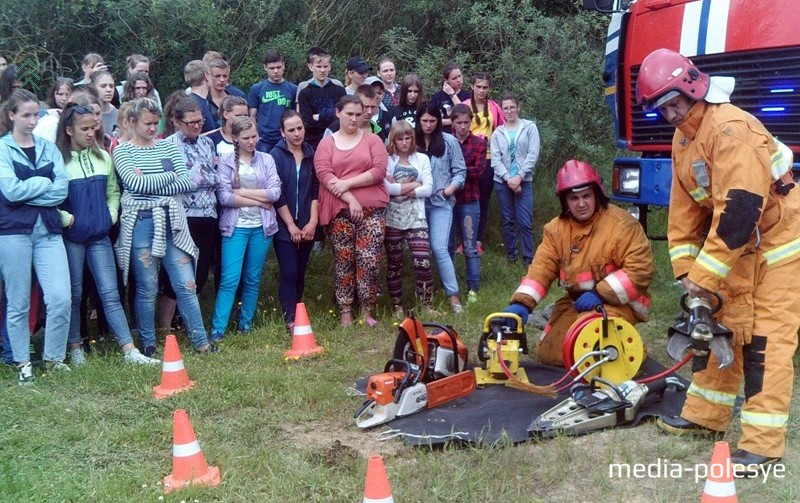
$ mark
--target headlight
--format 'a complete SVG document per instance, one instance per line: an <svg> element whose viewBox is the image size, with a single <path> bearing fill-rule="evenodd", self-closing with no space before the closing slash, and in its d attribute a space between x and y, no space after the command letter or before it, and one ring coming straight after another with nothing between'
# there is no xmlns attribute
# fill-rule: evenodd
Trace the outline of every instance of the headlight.
<svg viewBox="0 0 800 503"><path fill-rule="evenodd" d="M627 210L636 220L640 220L640 208L637 206L628 206Z"/></svg>
<svg viewBox="0 0 800 503"><path fill-rule="evenodd" d="M614 193L619 194L638 197L640 193L640 167L636 165L619 164L613 166L613 173L612 186Z"/></svg>

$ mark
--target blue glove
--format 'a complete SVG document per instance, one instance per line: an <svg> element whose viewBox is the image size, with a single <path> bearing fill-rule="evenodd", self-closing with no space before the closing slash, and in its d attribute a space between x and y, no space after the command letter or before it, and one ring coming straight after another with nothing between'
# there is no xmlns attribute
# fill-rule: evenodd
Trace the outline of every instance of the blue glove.
<svg viewBox="0 0 800 503"><path fill-rule="evenodd" d="M523 325L527 323L527 320L530 313L527 307L521 304L515 304L510 305L505 308L503 312L511 313L516 315L520 317L522 321Z"/></svg>
<svg viewBox="0 0 800 503"><path fill-rule="evenodd" d="M596 291L592 290L593 291L587 291L580 295L574 302L575 311L582 312L594 310L598 306L603 304L603 301Z"/></svg>

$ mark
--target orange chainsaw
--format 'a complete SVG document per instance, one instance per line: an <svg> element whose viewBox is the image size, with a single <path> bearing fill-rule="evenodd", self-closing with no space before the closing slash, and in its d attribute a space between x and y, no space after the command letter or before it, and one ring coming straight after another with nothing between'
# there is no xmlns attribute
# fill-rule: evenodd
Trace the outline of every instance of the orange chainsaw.
<svg viewBox="0 0 800 503"><path fill-rule="evenodd" d="M425 408L429 409L470 394L477 386L474 372L466 370L469 352L452 327L433 323L423 323L411 316L400 324L392 360L387 363L383 373L371 376L367 385L367 399L355 415L355 424L363 429L386 423L396 418L412 414Z"/></svg>

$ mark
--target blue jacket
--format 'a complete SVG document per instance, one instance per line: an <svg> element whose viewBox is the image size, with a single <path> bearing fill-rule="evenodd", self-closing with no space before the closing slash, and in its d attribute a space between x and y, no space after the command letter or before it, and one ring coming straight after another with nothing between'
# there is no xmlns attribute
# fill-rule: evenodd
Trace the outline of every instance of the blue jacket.
<svg viewBox="0 0 800 503"><path fill-rule="evenodd" d="M54 143L34 135L36 162L34 166L24 151L18 146L11 133L0 137L0 235L31 234L38 217L41 217L49 232L55 234L60 234L62 230L61 218L56 207L66 199L68 192L68 179L61 154Z"/></svg>
<svg viewBox="0 0 800 503"><path fill-rule="evenodd" d="M69 180L68 197L60 207L61 222L64 227L64 238L76 243L90 243L108 236L110 228L117 220L120 202L120 191L110 155L104 151L99 151L99 155L89 148L79 152L73 150L65 167Z"/></svg>
<svg viewBox="0 0 800 503"><path fill-rule="evenodd" d="M296 225L302 229L310 221L312 201L318 200L319 184L313 164L314 156L314 150L308 143L303 143L303 157L298 176L294 155L289 151L285 140L281 139L270 152L275 161L278 174L281 180L281 196L274 205L276 209L287 205L294 219ZM278 231L273 238L291 242L291 236L283 219L278 216Z"/></svg>

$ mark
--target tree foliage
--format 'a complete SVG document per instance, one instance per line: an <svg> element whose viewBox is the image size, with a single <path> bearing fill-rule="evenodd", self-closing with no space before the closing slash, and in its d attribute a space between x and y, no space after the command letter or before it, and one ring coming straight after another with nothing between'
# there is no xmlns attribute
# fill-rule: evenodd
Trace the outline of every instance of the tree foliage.
<svg viewBox="0 0 800 503"><path fill-rule="evenodd" d="M461 64L466 81L476 71L490 71L495 81L492 95L497 100L504 90L514 91L522 100L523 116L537 120L543 141L539 179L551 180L554 172L568 157L581 157L603 168L614 154L609 115L604 105L601 79L606 17L579 10L580 0L545 1L539 0L408 0L401 2L389 0L114 0L4 0L0 15L0 49L17 62L29 57L38 62L45 82L60 74L78 76L83 53L100 52L123 79L125 56L138 51L151 57L153 82L162 92L182 87L182 65L201 56L208 48L226 53L231 59L234 83L245 89L263 77L262 54L267 47L276 47L286 55L288 78L295 81L308 78L304 51L319 44L334 54L334 74L343 77L344 63L350 56L361 55L376 66L379 58L387 54L397 62L398 80L409 71L421 75L428 97L440 87L442 66L452 58Z"/></svg>

